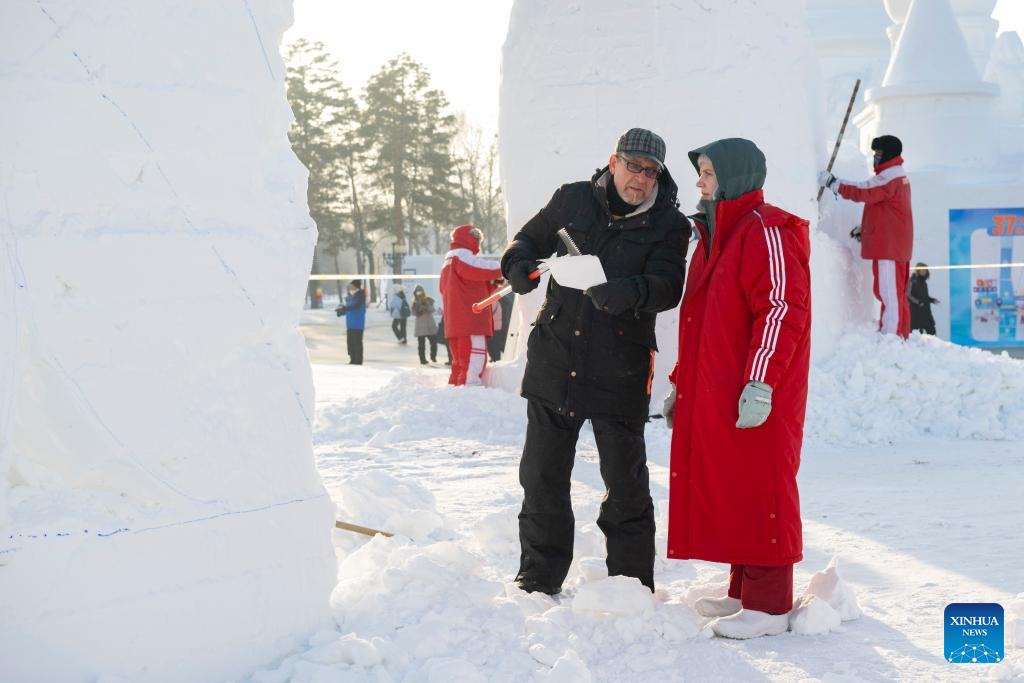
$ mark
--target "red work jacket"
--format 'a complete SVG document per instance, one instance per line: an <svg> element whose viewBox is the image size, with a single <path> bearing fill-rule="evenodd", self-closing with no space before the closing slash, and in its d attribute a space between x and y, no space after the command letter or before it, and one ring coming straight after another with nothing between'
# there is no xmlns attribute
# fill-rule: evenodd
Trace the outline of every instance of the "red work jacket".
<svg viewBox="0 0 1024 683"><path fill-rule="evenodd" d="M493 290L491 282L502 277L498 261L481 258L470 249L453 243L452 248L446 255L440 278L440 289L443 301L443 312L446 338L477 335L492 336L494 331L491 308L487 307L477 314L472 311L473 304L488 297Z"/></svg>
<svg viewBox="0 0 1024 683"><path fill-rule="evenodd" d="M844 198L865 204L861 228L861 258L907 262L911 261L913 242L913 223L910 184L902 165L902 157L897 157L875 168L876 175L868 180L858 183L842 180L838 181L838 193Z"/></svg>

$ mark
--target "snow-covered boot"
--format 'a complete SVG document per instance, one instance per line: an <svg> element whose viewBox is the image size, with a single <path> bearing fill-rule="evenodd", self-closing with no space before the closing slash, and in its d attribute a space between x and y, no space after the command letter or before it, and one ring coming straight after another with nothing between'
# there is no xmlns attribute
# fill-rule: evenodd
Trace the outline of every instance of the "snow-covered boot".
<svg viewBox="0 0 1024 683"><path fill-rule="evenodd" d="M706 597L698 599L694 605L697 612L703 616L708 617L723 617L735 614L741 610L741 600L727 596L722 597Z"/></svg>
<svg viewBox="0 0 1024 683"><path fill-rule="evenodd" d="M735 639L748 639L771 635L778 635L787 631L789 626L789 614L776 615L754 610L742 609L734 615L720 618L711 623L712 630L719 636Z"/></svg>

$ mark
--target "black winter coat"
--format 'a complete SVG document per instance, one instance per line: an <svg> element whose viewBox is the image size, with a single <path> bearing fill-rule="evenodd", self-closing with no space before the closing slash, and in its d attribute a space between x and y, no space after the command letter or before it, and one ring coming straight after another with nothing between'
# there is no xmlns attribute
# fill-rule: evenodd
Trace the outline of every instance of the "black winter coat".
<svg viewBox="0 0 1024 683"><path fill-rule="evenodd" d="M525 398L542 402L563 415L578 418L647 418L656 344L655 329L656 313L676 307L683 292L686 247L692 230L689 221L677 208L677 187L666 169L659 177L658 194L653 206L643 213L614 220L608 208L605 183L612 181L605 167L587 181L563 185L540 212L524 225L502 255L501 267L506 279L513 263L568 253L556 233L565 226L582 253L598 255L609 281L629 278L640 293L636 308L616 316L596 309L583 291L560 286L552 277L528 342L527 362L521 392Z"/></svg>
<svg viewBox="0 0 1024 683"><path fill-rule="evenodd" d="M912 330L922 330L930 334L935 334L935 322L931 308L932 300L930 296L926 278L915 275L910 276L910 285L908 291L908 298Z"/></svg>

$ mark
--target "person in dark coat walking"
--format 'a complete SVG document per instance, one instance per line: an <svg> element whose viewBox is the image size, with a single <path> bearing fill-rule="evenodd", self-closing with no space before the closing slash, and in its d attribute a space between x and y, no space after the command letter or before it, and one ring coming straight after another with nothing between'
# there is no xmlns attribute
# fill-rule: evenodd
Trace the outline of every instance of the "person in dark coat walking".
<svg viewBox="0 0 1024 683"><path fill-rule="evenodd" d="M353 280L348 285L347 294L342 305L335 309L337 316L345 315L347 332L347 352L350 357L349 364L358 365L363 364L363 338L365 326L366 304L366 295L359 280Z"/></svg>
<svg viewBox="0 0 1024 683"><path fill-rule="evenodd" d="M446 336L443 311L438 324L438 332L436 336L438 342L444 346L446 350L447 358L445 365L450 367L452 364L452 356L451 347Z"/></svg>
<svg viewBox="0 0 1024 683"><path fill-rule="evenodd" d="M388 309L392 319L392 330L399 344L407 344L407 320L411 315L411 309L407 300L404 288L400 285L396 285L395 292L392 296L388 305Z"/></svg>
<svg viewBox="0 0 1024 683"><path fill-rule="evenodd" d="M936 335L935 323L930 305L939 303L939 300L930 296L927 282L929 278L929 271L926 263L918 262L915 267L910 277L910 284L907 297L910 309L911 330L931 335Z"/></svg>
<svg viewBox="0 0 1024 683"><path fill-rule="evenodd" d="M412 313L415 317L414 333L418 341L418 351L420 363L424 365L428 364L426 353L426 346L429 341L430 362L436 362L437 352L437 340L438 326L434 316L435 310L435 302L433 298L428 296L422 286L418 285L413 289L413 300L411 308Z"/></svg>
<svg viewBox="0 0 1024 683"><path fill-rule="evenodd" d="M608 574L635 577L653 591L655 525L644 440L656 348L655 321L658 312L673 309L681 298L690 223L677 207L677 188L665 165L665 143L653 132L634 127L621 135L607 165L589 180L561 186L542 210L522 227L502 254L502 273L519 295L535 289L540 281L529 278L541 258L568 253L556 232L564 226L582 253L598 256L609 281L582 292L549 280L546 295L530 335L521 393L528 401L528 421L519 475L525 496L519 518L521 557L516 582L526 592L558 593L572 561L575 522L570 497L570 478L579 430L588 418L593 426L606 493L597 523L606 536Z"/></svg>

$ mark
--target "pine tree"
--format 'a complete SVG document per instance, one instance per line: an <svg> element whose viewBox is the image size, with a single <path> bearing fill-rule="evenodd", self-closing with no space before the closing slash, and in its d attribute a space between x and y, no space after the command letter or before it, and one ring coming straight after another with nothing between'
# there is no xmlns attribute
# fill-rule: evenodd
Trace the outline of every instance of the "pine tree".
<svg viewBox="0 0 1024 683"><path fill-rule="evenodd" d="M348 90L335 76L336 66L320 42L311 44L301 38L287 48L287 81L288 97L294 116L294 120L289 135L293 150L309 172L308 187L308 205L322 239L332 243L341 243L341 215L338 182L339 167L332 128L334 123L344 111L354 109L355 105Z"/></svg>
<svg viewBox="0 0 1024 683"><path fill-rule="evenodd" d="M405 53L387 63L369 79L364 94L364 108L360 133L365 142L368 159L367 169L387 196L390 212L388 229L391 237L399 244L407 244L415 254L424 248L431 250L443 248L443 244L430 244L430 227L435 237L442 228L448 229L462 212L463 201L458 193L451 150L455 118L446 112L449 103L441 91L430 88L430 76L426 69Z"/></svg>

